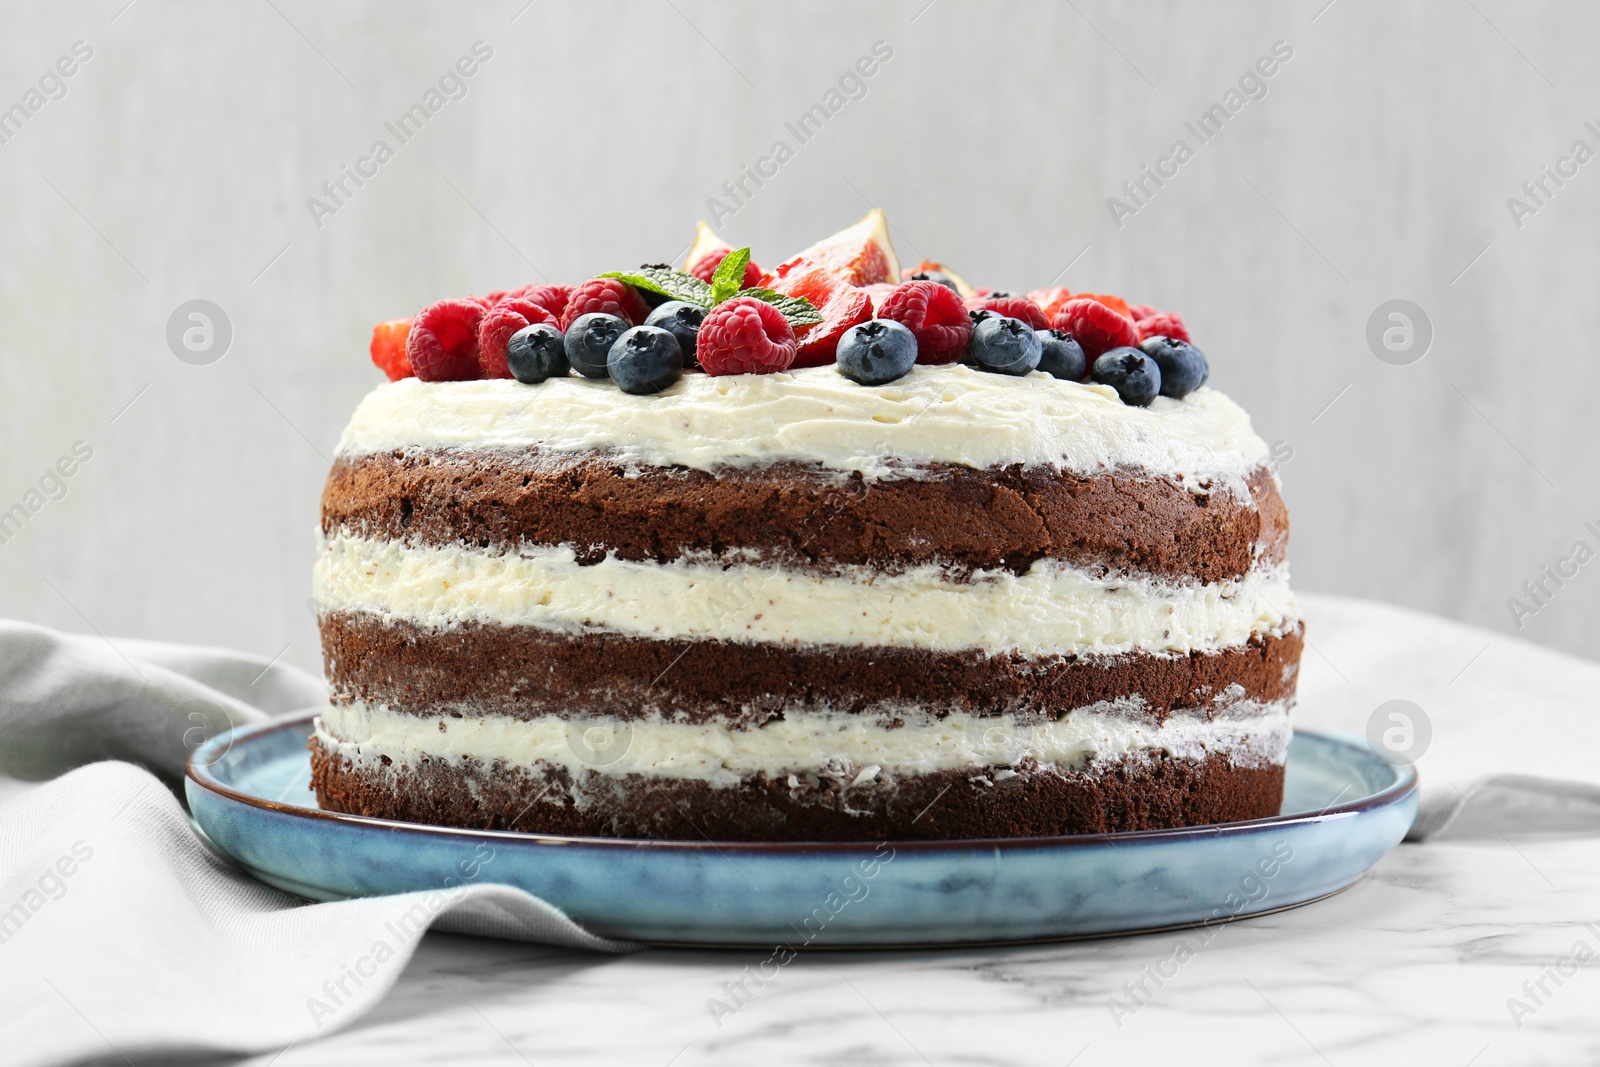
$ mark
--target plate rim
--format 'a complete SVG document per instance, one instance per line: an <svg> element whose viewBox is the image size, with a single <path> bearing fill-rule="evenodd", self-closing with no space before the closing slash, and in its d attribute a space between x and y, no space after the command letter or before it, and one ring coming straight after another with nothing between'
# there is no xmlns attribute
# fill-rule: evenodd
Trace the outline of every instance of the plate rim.
<svg viewBox="0 0 1600 1067"><path fill-rule="evenodd" d="M1414 765L1391 762L1341 736L1327 732L1295 729L1294 733L1349 750L1392 768L1396 780L1379 790L1314 813L1281 814L1245 821L1152 829L1038 837L965 838L918 840L818 841L727 841L554 835L511 830L461 828L328 811L252 795L221 782L211 771L212 765L236 745L257 740L266 735L308 725L321 712L314 710L233 728L206 740L185 761L185 779L207 792L236 803L289 816L378 829L561 847L584 847L617 850L746 852L758 854L874 852L887 844L899 851L936 852L958 849L1007 851L1133 843L1190 837L1224 837L1345 818L1400 803L1418 790L1419 776Z"/></svg>

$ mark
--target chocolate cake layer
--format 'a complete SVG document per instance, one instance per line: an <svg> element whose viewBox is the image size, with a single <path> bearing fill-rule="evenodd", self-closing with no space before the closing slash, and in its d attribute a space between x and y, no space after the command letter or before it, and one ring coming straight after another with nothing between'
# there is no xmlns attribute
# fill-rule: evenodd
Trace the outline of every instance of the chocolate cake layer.
<svg viewBox="0 0 1600 1067"><path fill-rule="evenodd" d="M1134 652L1106 657L1034 657L976 651L946 652L908 647L799 646L751 642L657 640L604 632L570 633L471 622L440 632L362 612L323 613L321 631L326 673L334 696L423 715L463 709L529 718L547 714L700 722L718 720L752 727L800 708L882 713L921 704L929 712L1043 718L1100 702L1139 696L1151 722L1183 709L1205 717L1240 699L1266 703L1293 698L1303 632L1259 637L1243 647L1183 655Z"/></svg>
<svg viewBox="0 0 1600 1067"><path fill-rule="evenodd" d="M1008 779L966 770L907 776L844 788L821 780L756 778L722 789L700 781L552 770L544 775L522 767L427 759L414 766L352 760L326 750L312 738L312 785L324 810L476 829L504 829L560 835L719 841L864 841L1022 837L1135 830L1238 821L1276 815L1282 803L1283 766L1244 767L1216 755L1194 763L1162 754L1086 773L1060 774L1048 769L1020 768Z"/></svg>
<svg viewBox="0 0 1600 1067"><path fill-rule="evenodd" d="M710 473L685 468L629 467L593 453L434 450L337 458L323 494L322 529L441 546L463 543L483 548L571 544L582 562L593 563L612 553L621 559L666 562L697 554L737 555L741 550L778 565L827 569L856 564L894 571L936 562L956 570L1005 569L1020 574L1041 558L1209 582L1241 577L1259 559L1282 562L1289 521L1274 479L1263 469L1250 476L1250 501L1221 488L1200 496L1176 481L1118 473L1089 477L1042 467L981 470L949 465L927 467L921 477L870 481L794 463Z"/></svg>

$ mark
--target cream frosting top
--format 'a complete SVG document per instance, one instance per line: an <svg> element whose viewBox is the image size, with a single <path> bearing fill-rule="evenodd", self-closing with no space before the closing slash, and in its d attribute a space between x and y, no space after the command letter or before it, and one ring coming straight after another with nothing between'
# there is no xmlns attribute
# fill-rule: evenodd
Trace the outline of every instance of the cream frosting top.
<svg viewBox="0 0 1600 1067"><path fill-rule="evenodd" d="M411 377L379 386L361 401L341 438L338 452L348 456L411 448L541 449L562 452L606 450L645 467L678 465L704 470L798 460L871 478L914 476L916 466L939 462L984 468L1014 464L1045 465L1091 475L1122 466L1203 486L1215 482L1243 492L1245 477L1267 460L1268 450L1242 409L1219 391L1203 388L1181 400L1158 397L1147 409L1124 405L1110 387L1061 381L1039 371L1016 378L957 365L919 367L888 386L860 386L828 366L767 375L712 376L692 372L659 395L627 395L609 381L567 376L530 387L509 379L430 384Z"/></svg>

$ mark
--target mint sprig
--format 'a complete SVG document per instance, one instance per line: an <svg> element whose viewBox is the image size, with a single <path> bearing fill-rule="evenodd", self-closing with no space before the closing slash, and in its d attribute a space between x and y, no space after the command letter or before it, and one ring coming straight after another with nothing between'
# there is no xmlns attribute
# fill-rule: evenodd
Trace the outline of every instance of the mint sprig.
<svg viewBox="0 0 1600 1067"><path fill-rule="evenodd" d="M823 314L808 298L785 295L766 288L741 289L736 295L742 297L750 297L770 303L782 313L792 327L815 325L825 320Z"/></svg>
<svg viewBox="0 0 1600 1067"><path fill-rule="evenodd" d="M746 247L729 252L719 264L710 284L689 273L653 266L643 266L634 271L615 271L603 273L599 277L616 279L632 286L709 310L713 307L735 297L755 298L773 305L795 329L823 322L823 314L808 298L781 294L766 288L741 288L746 266L750 259L750 249Z"/></svg>
<svg viewBox="0 0 1600 1067"><path fill-rule="evenodd" d="M711 285L713 304L721 303L740 293L747 264L750 259L750 251L748 247L731 251L721 260L714 273Z"/></svg>
<svg viewBox="0 0 1600 1067"><path fill-rule="evenodd" d="M687 273L658 267L646 267L630 272L605 272L598 277L614 278L632 286L709 309L712 304L712 288L699 278Z"/></svg>

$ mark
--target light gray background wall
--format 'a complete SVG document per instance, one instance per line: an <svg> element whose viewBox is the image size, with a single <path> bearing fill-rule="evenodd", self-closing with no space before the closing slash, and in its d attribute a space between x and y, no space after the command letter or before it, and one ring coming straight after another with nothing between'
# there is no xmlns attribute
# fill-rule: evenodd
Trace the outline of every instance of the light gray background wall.
<svg viewBox="0 0 1600 1067"><path fill-rule="evenodd" d="M884 68L723 229L769 264L879 205L888 211L902 256L941 258L981 284L1108 291L1182 311L1213 362L1213 381L1249 408L1263 437L1294 449L1282 472L1294 518L1293 562L1299 586L1387 600L1515 633L1505 600L1580 539L1600 550L1595 405L1600 161L1590 162L1518 229L1505 201L1600 125L1600 8L1584 3L1408 2L975 4L953 0L756 6L669 0L414 5L104 1L0 8L0 107L10 107L80 39L94 54L0 151L0 511L17 501L80 439L94 455L0 552L0 613L69 629L227 644L316 666L307 587L318 493L337 434L352 405L380 379L364 353L370 325L438 298L541 279L568 280L677 254L723 181L760 155L878 39L895 50ZM318 229L305 201L359 156L478 39L494 56L397 156ZM1522 636L1591 656L1600 615L1600 562L1591 562L1526 623ZM1420 304L1436 334L1426 357L1407 367L1380 363L1364 339L1370 313L1393 297ZM233 324L232 347L211 366L180 363L164 341L169 313L192 297L219 303ZM1184 130L1280 39L1294 55L1208 145ZM1118 229L1105 200L1182 136L1197 150L1175 178Z"/></svg>

